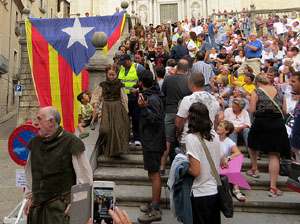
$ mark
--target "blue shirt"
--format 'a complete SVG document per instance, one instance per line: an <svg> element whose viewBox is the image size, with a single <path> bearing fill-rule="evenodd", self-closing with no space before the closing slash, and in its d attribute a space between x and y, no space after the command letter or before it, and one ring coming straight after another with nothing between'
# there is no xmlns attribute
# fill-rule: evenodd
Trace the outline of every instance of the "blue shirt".
<svg viewBox="0 0 300 224"><path fill-rule="evenodd" d="M214 36L215 34L213 30L215 27L216 26L212 23L210 23L208 27L208 32L209 36Z"/></svg>
<svg viewBox="0 0 300 224"><path fill-rule="evenodd" d="M183 34L179 35L181 34L177 33L175 34L174 34L172 38L172 42L177 42L178 38L182 38L183 36Z"/></svg>
<svg viewBox="0 0 300 224"><path fill-rule="evenodd" d="M246 58L260 58L262 55L262 44L259 40L255 40L253 43L251 42L248 43L248 45L253 46L258 48L258 50L257 51L253 51L249 48L246 46L245 45L246 54Z"/></svg>
<svg viewBox="0 0 300 224"><path fill-rule="evenodd" d="M228 34L224 33L220 35L219 36L215 42L219 45L223 45L229 43L229 39L231 39L226 35Z"/></svg>

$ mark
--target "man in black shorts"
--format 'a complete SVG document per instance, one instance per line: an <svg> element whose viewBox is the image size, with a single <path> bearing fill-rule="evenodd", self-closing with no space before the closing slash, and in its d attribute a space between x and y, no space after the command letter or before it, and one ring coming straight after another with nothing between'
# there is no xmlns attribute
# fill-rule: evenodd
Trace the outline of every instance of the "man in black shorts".
<svg viewBox="0 0 300 224"><path fill-rule="evenodd" d="M151 71L147 70L144 70L138 73L139 79L139 85L141 92L139 95L138 103L141 109L139 124L139 129L143 152L144 169L148 171L148 176L152 184L152 203L148 206L141 206L140 210L146 213L137 218L140 223L150 223L156 221L161 221L160 203L161 189L161 178L159 172L162 154L166 149L165 123L164 122L164 107L158 85L153 85L153 75Z"/></svg>

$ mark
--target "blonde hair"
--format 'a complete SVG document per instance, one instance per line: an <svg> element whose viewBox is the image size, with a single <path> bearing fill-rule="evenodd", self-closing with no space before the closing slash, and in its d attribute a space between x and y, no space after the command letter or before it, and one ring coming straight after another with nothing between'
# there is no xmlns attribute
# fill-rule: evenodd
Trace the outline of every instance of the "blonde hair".
<svg viewBox="0 0 300 224"><path fill-rule="evenodd" d="M268 85L269 84L269 80L265 74L258 74L255 78L255 82L254 82L256 86L258 82L259 83L260 83L264 85Z"/></svg>
<svg viewBox="0 0 300 224"><path fill-rule="evenodd" d="M228 76L223 75L223 76L220 77L220 79L223 83L223 86L226 87L229 83L229 81Z"/></svg>

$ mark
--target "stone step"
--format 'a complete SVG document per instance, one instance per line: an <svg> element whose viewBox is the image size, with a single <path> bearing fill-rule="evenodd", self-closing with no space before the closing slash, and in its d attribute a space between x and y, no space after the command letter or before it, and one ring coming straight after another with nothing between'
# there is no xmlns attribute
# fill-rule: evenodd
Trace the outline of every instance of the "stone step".
<svg viewBox="0 0 300 224"><path fill-rule="evenodd" d="M130 153L133 154L142 154L142 146L136 146L133 144L132 143L129 147L130 149Z"/></svg>
<svg viewBox="0 0 300 224"><path fill-rule="evenodd" d="M102 155L98 157L98 167L110 167L129 168L144 168L143 163L143 158L141 154L130 154L126 155L122 155L121 157L117 158L106 158ZM167 165L169 167L170 162L168 160Z"/></svg>
<svg viewBox="0 0 300 224"><path fill-rule="evenodd" d="M116 184L129 185L135 185L150 186L151 182L149 181L147 171L140 168L128 168L124 169L116 167L98 167L94 172L94 180L111 181L115 182ZM242 172L243 175L253 190L268 190L270 182L269 173L261 173L259 178L254 178L249 176ZM286 184L287 177L278 176L277 187L284 191L292 191L286 187L285 182ZM162 176L162 185L167 186L167 182L169 170L166 170L166 175Z"/></svg>
<svg viewBox="0 0 300 224"><path fill-rule="evenodd" d="M246 202L240 202L234 199L234 207L235 211L249 212L262 213L285 214L299 214L300 206L300 194L293 192L284 192L283 196L277 197L268 197L267 191L255 190L244 190L246 197ZM135 206L137 207L143 204L145 205L151 201L152 190L151 186L143 186L121 185L116 185L116 204L119 206L128 206L130 207ZM161 200L161 204L162 208L169 208L169 191L166 187L162 187Z"/></svg>
<svg viewBox="0 0 300 224"><path fill-rule="evenodd" d="M233 218L228 218L224 217L221 212L221 223L224 224L231 224L235 223L248 224L253 223L253 219L257 223L265 224L265 223L288 224L293 224L300 223L300 215L292 215L278 214L258 213L238 212L234 212L234 214ZM170 209L161 209L162 211L162 220L158 222L153 222L153 224L177 224L181 223L177 221ZM137 218L144 213L140 212L139 207L119 207L122 211L125 210L131 219L132 223L133 224L138 224Z"/></svg>
<svg viewBox="0 0 300 224"><path fill-rule="evenodd" d="M129 147L130 149L130 153L133 154L142 154L142 147L140 146L136 146L133 144L132 143ZM247 148L245 145L239 145L238 147L241 152L244 156L244 157L248 157L248 153ZM267 154L261 153L260 152L259 157L263 158L267 158Z"/></svg>
<svg viewBox="0 0 300 224"><path fill-rule="evenodd" d="M127 155L123 155L119 158L106 158L102 155L98 157L98 167L106 167L133 168L143 168L143 160L142 155L138 154L129 154ZM268 159L266 158L261 158L261 160L258 160L258 167L261 173L262 172L267 172L268 170ZM251 162L249 158L244 157L242 171L245 171L251 168ZM169 166L170 162L167 161L167 169Z"/></svg>

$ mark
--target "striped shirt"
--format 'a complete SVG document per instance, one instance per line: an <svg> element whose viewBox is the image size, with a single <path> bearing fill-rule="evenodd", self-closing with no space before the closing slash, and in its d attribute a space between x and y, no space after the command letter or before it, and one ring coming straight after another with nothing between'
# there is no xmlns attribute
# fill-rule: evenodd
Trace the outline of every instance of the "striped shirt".
<svg viewBox="0 0 300 224"><path fill-rule="evenodd" d="M202 61L198 61L197 63L193 64L193 66L191 70L193 72L200 72L204 75L205 81L205 85L209 85L210 83L210 78L215 76L214 72L213 71L213 70L210 65Z"/></svg>

